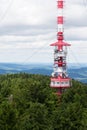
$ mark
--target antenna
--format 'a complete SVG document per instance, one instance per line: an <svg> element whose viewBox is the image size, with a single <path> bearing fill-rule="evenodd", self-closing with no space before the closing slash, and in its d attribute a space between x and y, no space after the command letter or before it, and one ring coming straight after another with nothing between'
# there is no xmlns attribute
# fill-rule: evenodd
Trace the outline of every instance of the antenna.
<svg viewBox="0 0 87 130"><path fill-rule="evenodd" d="M62 0L58 0L57 2L58 14L57 21L58 29L57 36L57 40L56 42L51 44L51 46L54 46L55 47L54 52L54 70L51 76L51 80L50 87L56 89L57 91L58 96L60 96L66 89L71 87L71 80L68 75L67 72L67 65L66 61L67 53L67 47L71 45L63 41L64 39L64 27L63 29L64 19L63 15L64 1Z"/></svg>

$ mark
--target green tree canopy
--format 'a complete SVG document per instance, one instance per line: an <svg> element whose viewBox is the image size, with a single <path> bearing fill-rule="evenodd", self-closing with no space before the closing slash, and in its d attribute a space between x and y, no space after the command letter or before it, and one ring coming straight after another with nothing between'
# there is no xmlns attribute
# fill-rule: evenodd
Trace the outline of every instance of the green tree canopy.
<svg viewBox="0 0 87 130"><path fill-rule="evenodd" d="M12 74L0 75L0 130L87 130L87 85L86 85L74 80L72 82L73 86L65 92L64 93L60 98L55 94L55 90L51 89L49 85L50 83L50 78L49 76L37 75L22 73L18 74Z"/></svg>

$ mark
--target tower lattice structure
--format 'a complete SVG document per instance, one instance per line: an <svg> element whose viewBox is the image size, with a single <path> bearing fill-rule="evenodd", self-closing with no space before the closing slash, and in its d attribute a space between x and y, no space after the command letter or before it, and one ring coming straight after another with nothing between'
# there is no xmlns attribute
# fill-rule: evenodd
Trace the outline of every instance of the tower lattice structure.
<svg viewBox="0 0 87 130"><path fill-rule="evenodd" d="M51 87L56 89L57 90L57 94L60 95L68 88L71 86L71 80L68 75L67 72L67 65L66 61L67 55L67 47L71 45L65 42L64 41L64 27L63 29L64 19L63 15L64 1L62 0L58 0L57 3L58 12L57 21L58 28L57 35L57 42L51 44L51 46L54 46L55 47L54 52L54 70L51 76L51 83L50 85Z"/></svg>

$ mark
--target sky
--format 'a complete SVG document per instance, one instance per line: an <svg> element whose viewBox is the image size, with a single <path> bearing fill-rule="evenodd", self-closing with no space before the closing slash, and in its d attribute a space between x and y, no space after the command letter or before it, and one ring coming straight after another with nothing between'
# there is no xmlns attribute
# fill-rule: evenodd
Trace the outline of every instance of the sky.
<svg viewBox="0 0 87 130"><path fill-rule="evenodd" d="M0 62L4 62L21 63L25 64L28 63L53 63L53 52L54 48L50 46L50 44L56 41L57 27L56 19L58 12L56 4L56 0L0 0ZM64 6L65 4L64 11L64 35L65 41L66 41L72 45L68 48L68 51L67 62L72 63L78 63L76 64L83 63L87 63L87 0L64 0Z"/></svg>

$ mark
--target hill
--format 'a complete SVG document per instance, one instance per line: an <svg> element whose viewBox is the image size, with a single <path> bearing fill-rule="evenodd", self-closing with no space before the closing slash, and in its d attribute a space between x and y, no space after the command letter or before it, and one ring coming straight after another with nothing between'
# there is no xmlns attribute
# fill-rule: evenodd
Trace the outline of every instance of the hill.
<svg viewBox="0 0 87 130"><path fill-rule="evenodd" d="M64 93L61 98L57 99L59 98L54 94L54 90L49 87L50 81L50 80L49 76L37 75L21 73L22 74L10 74L0 75L0 129L3 130L87 130L87 86L77 81L73 81L73 86Z"/></svg>
<svg viewBox="0 0 87 130"><path fill-rule="evenodd" d="M37 63L33 64L35 63L31 64L20 64L6 63L0 63L0 74L14 73L18 73L22 72L23 74L23 72L27 73L36 74L48 75L50 76L53 70L53 69L52 65L48 64L39 64L41 63L35 64ZM70 64L68 68L68 73L71 78L75 79L84 83L87 83L87 64L82 64L78 66L75 64Z"/></svg>

